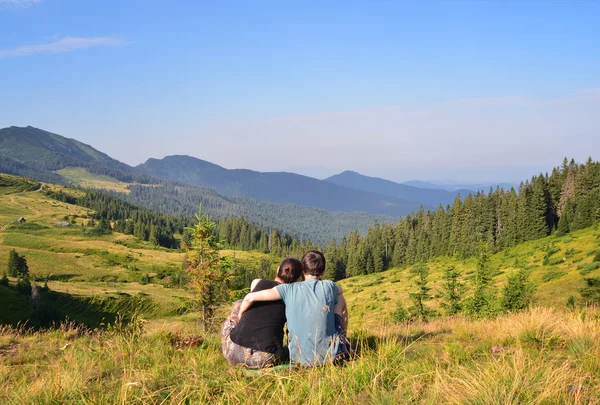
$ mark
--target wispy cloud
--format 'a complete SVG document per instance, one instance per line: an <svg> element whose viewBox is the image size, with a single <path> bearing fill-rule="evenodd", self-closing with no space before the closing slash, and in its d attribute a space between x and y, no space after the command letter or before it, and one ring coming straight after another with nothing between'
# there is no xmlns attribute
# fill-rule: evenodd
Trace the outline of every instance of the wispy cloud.
<svg viewBox="0 0 600 405"><path fill-rule="evenodd" d="M33 45L26 45L14 49L4 50L0 50L0 58L22 56L28 56L38 54L53 54L70 52L75 50L103 46L120 46L128 44L126 40L110 37L92 37L88 38L72 37L65 37L48 43ZM0 0L1 1L8 1L6 0Z"/></svg>
<svg viewBox="0 0 600 405"><path fill-rule="evenodd" d="M0 7L3 6L24 7L28 7L33 5L34 4L39 3L43 0L0 0Z"/></svg>

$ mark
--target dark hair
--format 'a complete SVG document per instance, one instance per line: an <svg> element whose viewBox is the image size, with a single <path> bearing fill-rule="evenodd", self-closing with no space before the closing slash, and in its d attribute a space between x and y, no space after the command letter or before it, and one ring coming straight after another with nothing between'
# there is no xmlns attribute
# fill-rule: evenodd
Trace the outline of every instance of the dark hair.
<svg viewBox="0 0 600 405"><path fill-rule="evenodd" d="M287 258L282 261L279 267L277 273L277 277L281 279L285 283L292 283L298 280L302 273L302 266L301 262L297 259L293 258Z"/></svg>
<svg viewBox="0 0 600 405"><path fill-rule="evenodd" d="M325 271L325 267L326 263L324 255L318 251L315 250L307 252L301 259L303 272L308 275L319 277L323 275Z"/></svg>

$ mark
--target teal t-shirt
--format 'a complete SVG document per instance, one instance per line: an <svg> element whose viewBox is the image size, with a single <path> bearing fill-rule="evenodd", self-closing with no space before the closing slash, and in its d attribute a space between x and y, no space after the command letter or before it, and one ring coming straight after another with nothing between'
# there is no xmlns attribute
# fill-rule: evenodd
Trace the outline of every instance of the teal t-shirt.
<svg viewBox="0 0 600 405"><path fill-rule="evenodd" d="M335 334L335 328L334 307L338 300L338 287L334 282L327 280L322 281L312 278L305 281L288 284L282 284L275 287L279 293L286 307L286 315L289 334L289 348L291 360L307 366L320 365L328 359L332 360L338 352L339 340Z"/></svg>

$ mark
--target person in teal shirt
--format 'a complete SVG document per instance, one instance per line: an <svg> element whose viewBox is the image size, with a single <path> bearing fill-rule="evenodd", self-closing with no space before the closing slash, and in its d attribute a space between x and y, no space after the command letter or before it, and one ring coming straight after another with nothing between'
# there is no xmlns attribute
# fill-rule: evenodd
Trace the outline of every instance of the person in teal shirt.
<svg viewBox="0 0 600 405"><path fill-rule="evenodd" d="M322 253L317 251L310 251L303 256L301 262L304 277L304 281L291 284L282 284L270 289L247 294L240 307L240 315L250 307L255 301L273 301L281 299L285 304L289 334L288 342L291 361L307 366L318 366L328 362L335 362L349 356L349 346L346 340L347 318L347 306L340 287L330 280L319 280L325 272L325 259Z"/></svg>

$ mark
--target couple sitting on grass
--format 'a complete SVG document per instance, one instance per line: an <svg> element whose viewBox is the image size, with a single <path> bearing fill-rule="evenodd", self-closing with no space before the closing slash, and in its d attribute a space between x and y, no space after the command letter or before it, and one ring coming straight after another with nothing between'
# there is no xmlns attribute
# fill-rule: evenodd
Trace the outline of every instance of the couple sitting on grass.
<svg viewBox="0 0 600 405"><path fill-rule="evenodd" d="M222 352L230 364L256 368L271 367L288 361L305 366L317 366L327 363L337 363L349 357L349 345L346 341L347 317L346 302L342 294L342 289L330 280L319 280L325 271L325 259L322 253L317 251L310 251L303 256L301 261L291 258L285 259L279 267L274 281L258 279L252 282L250 292L244 299L235 303L229 313L222 328ZM289 349L283 346L284 325L287 321ZM302 274L305 281L298 281Z"/></svg>

